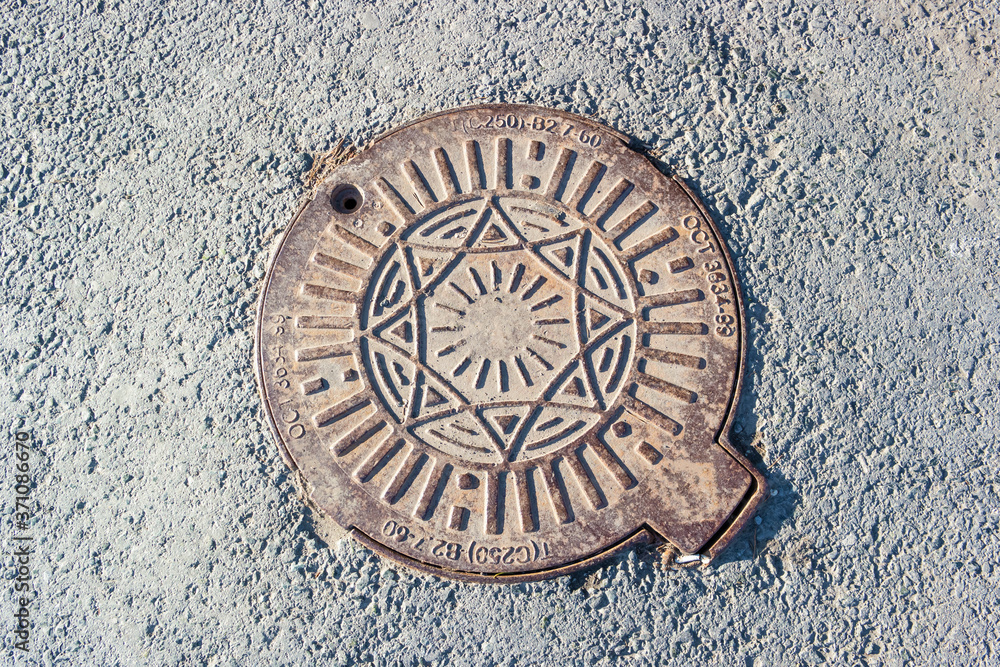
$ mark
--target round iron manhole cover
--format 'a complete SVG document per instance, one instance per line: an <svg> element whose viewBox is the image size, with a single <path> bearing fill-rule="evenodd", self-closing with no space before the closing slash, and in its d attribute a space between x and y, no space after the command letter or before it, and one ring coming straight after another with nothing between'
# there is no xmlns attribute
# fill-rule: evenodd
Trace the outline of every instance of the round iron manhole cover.
<svg viewBox="0 0 1000 667"><path fill-rule="evenodd" d="M497 105L467 108L427 117L388 134L332 173L289 226L269 270L258 313L257 372L266 410L287 464L300 472L311 502L368 546L408 565L450 577L484 581L537 579L579 568L640 540L663 539L675 545L683 562L703 562L719 551L748 518L766 490L763 479L725 439L740 387L745 339L740 291L724 243L705 209L682 181L665 177L617 132L586 118L531 106Z"/></svg>

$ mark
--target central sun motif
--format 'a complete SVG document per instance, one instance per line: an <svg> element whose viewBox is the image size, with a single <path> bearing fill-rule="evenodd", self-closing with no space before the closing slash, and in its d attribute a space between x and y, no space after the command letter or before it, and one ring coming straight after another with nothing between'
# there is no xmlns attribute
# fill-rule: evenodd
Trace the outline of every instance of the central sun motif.
<svg viewBox="0 0 1000 667"><path fill-rule="evenodd" d="M487 254L467 254L445 275L437 288L423 303L422 313L427 329L426 363L449 380L459 392L474 404L502 400L536 401L579 350L579 337L576 326L573 292L526 250Z"/></svg>
<svg viewBox="0 0 1000 667"><path fill-rule="evenodd" d="M575 443L603 421L623 388L623 377L634 356L636 333L634 303L626 276L610 248L583 225L546 204L514 197L491 197L442 206L413 227L386 249L372 278L362 320L361 349L367 374L386 411L411 435L428 446L468 462L495 465L532 458Z"/></svg>

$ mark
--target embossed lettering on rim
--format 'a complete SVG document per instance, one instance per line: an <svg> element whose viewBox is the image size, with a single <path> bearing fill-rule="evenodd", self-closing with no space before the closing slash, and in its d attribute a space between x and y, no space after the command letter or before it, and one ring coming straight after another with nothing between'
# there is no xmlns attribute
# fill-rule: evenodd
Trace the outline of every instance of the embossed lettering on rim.
<svg viewBox="0 0 1000 667"><path fill-rule="evenodd" d="M368 546L409 566L445 576L478 581L525 581L572 571L639 542L665 540L706 562L726 546L765 495L764 478L727 442L729 423L738 398L745 347L742 301L731 260L706 210L682 181L665 177L613 130L585 118L526 105L489 105L436 114L391 132L330 175L292 221L271 264L258 311L257 376L268 416L286 463L300 472L311 502Z"/></svg>

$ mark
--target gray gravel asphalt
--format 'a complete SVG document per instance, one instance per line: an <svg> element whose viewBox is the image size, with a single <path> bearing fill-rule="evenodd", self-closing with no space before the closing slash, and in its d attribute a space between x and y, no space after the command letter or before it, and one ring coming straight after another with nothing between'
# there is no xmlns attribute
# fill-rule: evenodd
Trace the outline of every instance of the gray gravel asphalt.
<svg viewBox="0 0 1000 667"><path fill-rule="evenodd" d="M3 2L0 23L0 237L3 269L0 410L9 442L2 459L3 662L46 665L552 664L845 665L998 664L998 426L1000 106L997 2L690 2L686 3L456 2L62 2ZM321 523L304 505L263 421L252 370L254 304L274 242L307 192L303 181L315 157L345 137L356 145L421 114L482 101L527 102L594 116L639 140L700 194L728 240L747 297L750 357L734 440L767 475L773 493L750 528L709 569L664 569L655 551L633 552L592 573L535 584L482 587L418 576L384 562ZM33 535L30 649L14 648L17 535ZM38 507L28 532L15 530L15 430L34 434L30 465Z"/></svg>

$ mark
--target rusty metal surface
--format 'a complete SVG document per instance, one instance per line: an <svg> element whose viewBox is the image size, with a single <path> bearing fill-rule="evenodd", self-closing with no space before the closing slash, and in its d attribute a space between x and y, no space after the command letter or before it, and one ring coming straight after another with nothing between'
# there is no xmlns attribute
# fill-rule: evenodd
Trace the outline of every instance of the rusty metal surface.
<svg viewBox="0 0 1000 667"><path fill-rule="evenodd" d="M412 567L469 581L522 581L573 571L638 542L663 539L689 561L708 562L746 523L767 490L762 476L727 443L728 426L739 395L745 347L742 301L730 258L713 222L693 193L678 179L669 179L628 146L628 138L589 119L548 109L516 105L489 105L436 114L389 133L328 176L289 226L269 269L258 312L257 375L265 407L285 462L300 473L311 502L375 550Z"/></svg>

